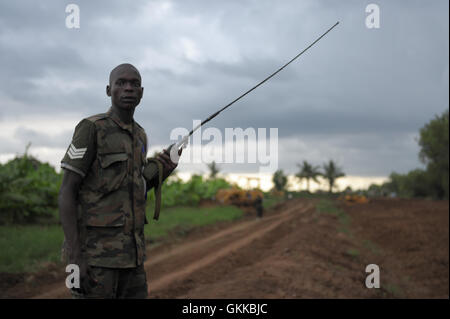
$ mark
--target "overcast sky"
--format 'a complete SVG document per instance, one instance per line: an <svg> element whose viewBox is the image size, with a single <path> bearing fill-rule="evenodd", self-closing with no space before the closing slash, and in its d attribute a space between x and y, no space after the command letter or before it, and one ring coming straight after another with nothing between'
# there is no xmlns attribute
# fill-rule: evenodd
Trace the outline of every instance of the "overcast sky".
<svg viewBox="0 0 450 319"><path fill-rule="evenodd" d="M125 61L133 64L142 72L144 97L134 117L146 130L153 150L170 144L169 135L174 127L192 128L192 119L203 119L263 79L300 51L337 21L340 25L280 74L240 101L210 124L224 132L226 127L278 128L278 166L291 174L297 170L296 163L307 160L318 166L329 159L335 159L348 175L371 176L388 176L392 171L403 172L419 167L417 138L419 129L428 121L448 108L449 63L448 0L420 1L376 1L380 8L380 29L366 28L366 6L372 1L274 1L262 0L192 1L72 1L80 7L80 29L69 29L65 26L67 1L25 1L0 2L0 160L4 161L15 154L23 152L27 143L32 142L31 153L57 166L70 142L74 127L84 117L106 111L111 104L104 91L111 68ZM222 164L221 169L227 172L255 171L254 165ZM182 169L194 169L187 164Z"/></svg>

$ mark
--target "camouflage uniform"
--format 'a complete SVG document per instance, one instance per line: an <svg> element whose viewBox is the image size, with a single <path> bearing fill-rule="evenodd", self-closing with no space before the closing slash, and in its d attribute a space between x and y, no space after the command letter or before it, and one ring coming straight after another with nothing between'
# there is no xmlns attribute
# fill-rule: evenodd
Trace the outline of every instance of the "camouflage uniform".
<svg viewBox="0 0 450 319"><path fill-rule="evenodd" d="M145 169L149 178L153 178L156 168L147 161L147 137L143 128L135 122L128 124L124 123L110 110L106 113L95 115L81 121L76 127L71 144L61 162L61 167L79 174L83 177L78 196L78 225L83 255L92 269L97 269L94 273L101 280L107 280L104 286L113 287L114 283L108 281L115 280L120 283L117 273L130 273L130 268L134 269L142 280L142 289L146 288L145 273L142 266L145 259L145 249L144 226L147 222L145 212L148 179L143 176Z"/></svg>
<svg viewBox="0 0 450 319"><path fill-rule="evenodd" d="M81 293L76 290L72 290L72 296L76 299L91 299L95 298L102 299L106 298L111 299L145 299L147 296L146 274L142 263L139 267L133 268L112 269L112 268L97 267L91 266L90 269L90 277L99 283L96 284L90 281L87 287L87 292Z"/></svg>

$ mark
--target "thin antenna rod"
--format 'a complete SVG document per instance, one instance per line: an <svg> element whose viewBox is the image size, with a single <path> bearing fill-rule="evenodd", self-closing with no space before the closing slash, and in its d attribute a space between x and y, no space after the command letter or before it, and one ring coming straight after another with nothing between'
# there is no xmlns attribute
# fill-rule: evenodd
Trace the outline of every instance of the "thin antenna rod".
<svg viewBox="0 0 450 319"><path fill-rule="evenodd" d="M260 86L267 81L280 72L291 63L299 57L309 49L339 24L339 20L331 27L313 42L288 62L281 67L262 81L238 97L228 104L226 105L203 121L190 131L190 133L182 138L176 145L176 150L181 146L185 147L187 143L190 136L199 128L214 118L218 115L223 111L242 98ZM171 150L174 143L167 149Z"/></svg>
<svg viewBox="0 0 450 319"><path fill-rule="evenodd" d="M190 132L188 136L190 136L200 127L208 122L214 118L223 111L242 98L257 88L277 74L299 57L316 43L328 33L335 27L339 24L339 21L338 21L324 33L307 47L288 62L262 81L249 90L244 93L228 104L215 113L213 114L203 121L193 129Z"/></svg>

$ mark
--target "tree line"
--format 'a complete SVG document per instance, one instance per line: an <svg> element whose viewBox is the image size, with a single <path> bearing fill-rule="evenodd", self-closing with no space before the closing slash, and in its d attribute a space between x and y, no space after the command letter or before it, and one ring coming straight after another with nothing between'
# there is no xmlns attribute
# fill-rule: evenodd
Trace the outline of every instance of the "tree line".
<svg viewBox="0 0 450 319"><path fill-rule="evenodd" d="M389 177L389 181L381 185L371 185L367 191L371 194L380 196L387 195L412 198L413 197L421 197L439 199L449 199L449 110L445 110L441 115L437 115L420 129L418 143L420 147L419 158L426 168L419 168L412 170L405 174L400 174L393 171Z"/></svg>
<svg viewBox="0 0 450 319"><path fill-rule="evenodd" d="M317 183L319 183L318 177L322 177L327 181L328 185L328 192L332 193L333 189L335 186L337 179L346 176L342 169L332 160L330 160L322 165L322 167L314 165L305 160L301 164L297 164L299 170L295 177L301 182L306 179L307 187L307 191L310 192L310 181ZM284 173L283 170L279 169L273 175L272 182L273 180L274 188L278 191L282 191L286 188L287 182L287 177Z"/></svg>
<svg viewBox="0 0 450 319"><path fill-rule="evenodd" d="M390 196L410 198L418 198L449 199L449 110L445 110L441 115L437 115L420 129L418 143L420 147L419 158L426 168L420 168L414 169L405 174L401 174L394 172L389 175L389 180L381 185L373 184L366 190L359 190L370 196ZM308 193L310 189L310 182L319 183L318 177L324 178L328 183L328 192L332 193L336 180L345 175L341 168L337 166L333 159L322 165L322 167L313 165L307 161L297 164L299 171L295 175L299 182L306 180L307 188ZM281 191L285 189L287 184L287 177L280 168L273 175L272 180L274 185L274 189Z"/></svg>
<svg viewBox="0 0 450 319"><path fill-rule="evenodd" d="M25 154L0 165L0 224L36 222L41 219L52 218L57 212L57 198L63 174L56 172L54 168L47 163L42 163L33 157L27 154L28 145ZM412 170L406 174L392 173L388 182L381 185L371 185L368 190L369 195L380 196L393 195L403 197L423 197L439 199L448 199L449 195L449 111L447 110L441 115L436 117L420 129L420 136L418 141L420 148L419 157L425 167ZM199 176L195 176L187 183L175 178L164 185L165 206L181 204L197 204L201 198L210 198L219 188L232 187L225 179L217 178L219 170L217 164L212 162L209 166L210 174L209 179L204 179ZM345 175L343 170L331 159L320 167L305 161L298 165L299 170L296 176L300 182L306 180L308 192L312 181L318 184L318 177L324 178L328 183L328 192L332 192L337 180ZM286 189L287 177L281 169L273 174L274 189L281 190Z"/></svg>

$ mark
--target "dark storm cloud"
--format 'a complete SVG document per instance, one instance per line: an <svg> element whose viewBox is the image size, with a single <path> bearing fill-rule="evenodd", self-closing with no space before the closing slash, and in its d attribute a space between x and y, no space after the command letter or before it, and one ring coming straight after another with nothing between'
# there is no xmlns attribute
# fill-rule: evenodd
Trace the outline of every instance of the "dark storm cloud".
<svg viewBox="0 0 450 319"><path fill-rule="evenodd" d="M364 24L366 2L356 1L193 1L168 1L74 1L81 10L81 28L76 30L65 28L65 3L46 1L33 2L13 1L0 3L0 50L1 54L0 93L1 121L23 115L44 114L56 119L68 113L78 113L80 118L106 110L110 104L105 92L109 71L116 65L123 62L133 63L140 69L145 89L144 98L136 113L136 120L146 128L151 144L168 144L171 129L177 127L191 128L193 119L203 119L260 81L300 51L337 20L342 22L337 28L286 70L239 102L212 123L215 127L278 127L280 138L306 140L311 147L320 146L320 152L309 151L317 158L339 157L351 148L353 158L343 157L344 165L354 172L386 175L395 169L413 168L418 165L416 143L412 138L425 123L448 107L448 1L378 1L381 11L381 28L368 30ZM22 127L14 137L23 140L34 134L43 146L63 146L64 134L54 139ZM293 152L292 158L279 159L281 164L292 170L296 158L309 156ZM6 146L3 138L0 142L3 153ZM380 160L374 161L374 154L381 156Z"/></svg>
<svg viewBox="0 0 450 319"><path fill-rule="evenodd" d="M30 142L33 146L37 146L65 148L70 140L72 136L72 131L66 131L62 133L55 135L50 135L39 132L35 130L29 129L22 127L18 127L14 133L14 137L19 141L21 145L26 145Z"/></svg>

